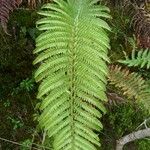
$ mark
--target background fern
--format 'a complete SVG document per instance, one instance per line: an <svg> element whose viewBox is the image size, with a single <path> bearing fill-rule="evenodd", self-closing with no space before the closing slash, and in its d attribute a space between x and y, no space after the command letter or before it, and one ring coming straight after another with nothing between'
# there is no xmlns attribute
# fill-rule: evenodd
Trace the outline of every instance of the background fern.
<svg viewBox="0 0 150 150"><path fill-rule="evenodd" d="M0 0L0 22L2 26L2 27L7 34L7 24L9 17L9 13L15 9L18 8L16 7L20 5L19 4L23 1L21 0Z"/></svg>
<svg viewBox="0 0 150 150"><path fill-rule="evenodd" d="M38 55L33 64L41 63L35 74L36 81L40 83L38 95L37 98L42 99L41 108L42 113L39 119L40 125L46 130L49 137L54 136L53 148L59 150L63 149L66 150L73 150L77 149L88 150L96 150L96 145L100 146L98 135L93 131L98 131L103 127L99 120L102 112L105 113L105 109L102 103L107 100L105 93L106 77L108 73L108 69L105 62L108 62L107 51L109 47L109 39L105 30L110 30L110 29L106 22L102 18L111 18L108 14L109 10L106 6L94 5L98 0L68 0L67 1L54 0L54 3L43 5L43 11L39 12L39 14L45 17L37 22L38 29L44 31L36 40L36 48L34 53Z"/></svg>
<svg viewBox="0 0 150 150"><path fill-rule="evenodd" d="M129 57L126 57L126 60L120 60L117 62L119 62L126 65L130 67L133 66L138 66L142 68L145 67L147 67L148 70L150 67L150 53L149 49L145 49L147 50L141 50L137 52L137 55L134 49L132 52L131 60Z"/></svg>
<svg viewBox="0 0 150 150"><path fill-rule="evenodd" d="M142 48L150 48L150 29L150 0L108 0L105 2L109 2L113 7L112 8L113 11L114 7L115 7L121 10L122 10L122 14L123 14L129 17L130 15L130 25L132 25L137 39L138 46Z"/></svg>
<svg viewBox="0 0 150 150"><path fill-rule="evenodd" d="M132 72L132 73L127 69L122 69L122 67L117 65L111 65L110 68L109 80L110 84L114 85L118 88L119 88L124 92L122 93L128 97L128 98L133 99L133 98L137 100L139 102L143 104L145 108L149 110L150 106L150 95L149 86L145 80L137 73Z"/></svg>

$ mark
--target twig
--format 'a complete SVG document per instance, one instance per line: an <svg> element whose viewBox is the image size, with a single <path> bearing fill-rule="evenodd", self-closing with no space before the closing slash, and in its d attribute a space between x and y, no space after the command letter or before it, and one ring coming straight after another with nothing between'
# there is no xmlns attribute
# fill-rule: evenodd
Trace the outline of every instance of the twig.
<svg viewBox="0 0 150 150"><path fill-rule="evenodd" d="M45 140L46 136L46 132L45 130L43 134L42 145L44 145Z"/></svg>
<svg viewBox="0 0 150 150"><path fill-rule="evenodd" d="M149 128L147 126L147 122L150 121L150 118L146 119L145 118L144 122L139 125L136 130L143 126L144 124L145 128Z"/></svg>
<svg viewBox="0 0 150 150"><path fill-rule="evenodd" d="M32 147L28 146L27 146L23 144L21 144L17 142L13 141L0 137L0 140L11 143L16 145L25 147L30 148ZM41 148L47 148L45 149L51 150L51 148L46 147L38 145L38 144L33 143L33 145L35 145ZM33 147L32 148L32 149L37 150L39 150L39 148Z"/></svg>
<svg viewBox="0 0 150 150"><path fill-rule="evenodd" d="M138 139L142 139L146 137L150 137L150 128L148 128L134 132L130 133L130 134L123 137L117 141L117 143L116 150L122 150L125 144L133 141Z"/></svg>
<svg viewBox="0 0 150 150"><path fill-rule="evenodd" d="M25 147L30 148L30 146L27 146L23 144L21 144L17 142L5 139L0 137L0 140L4 140L3 141L11 143L17 145ZM33 147L32 146L33 149L38 150L40 149Z"/></svg>

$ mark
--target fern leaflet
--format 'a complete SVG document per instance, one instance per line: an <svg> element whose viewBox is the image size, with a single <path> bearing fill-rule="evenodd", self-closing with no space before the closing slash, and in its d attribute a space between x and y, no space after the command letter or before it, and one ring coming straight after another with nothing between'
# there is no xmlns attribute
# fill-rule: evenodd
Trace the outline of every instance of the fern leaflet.
<svg viewBox="0 0 150 150"><path fill-rule="evenodd" d="M150 53L149 49L145 49L147 50L140 50L137 54L137 56L134 49L132 52L132 54L131 59L127 57L126 56L126 60L120 60L119 62L126 65L130 67L135 66L140 66L142 68L146 66L148 70L150 67Z"/></svg>

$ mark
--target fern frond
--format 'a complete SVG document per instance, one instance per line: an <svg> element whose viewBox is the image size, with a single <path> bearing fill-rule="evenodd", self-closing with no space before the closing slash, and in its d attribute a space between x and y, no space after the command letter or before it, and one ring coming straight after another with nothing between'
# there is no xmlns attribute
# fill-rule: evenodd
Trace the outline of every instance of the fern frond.
<svg viewBox="0 0 150 150"><path fill-rule="evenodd" d="M117 6L117 7L122 9L126 16L130 16L132 21L131 23L133 26L137 40L138 46L142 48L150 48L150 11L149 7L150 3L150 0L113 0L109 1L113 6Z"/></svg>
<svg viewBox="0 0 150 150"><path fill-rule="evenodd" d="M117 66L111 65L110 68L109 80L110 84L114 85L122 90L124 95L125 95L129 98L133 98L137 100L139 102L143 103L145 107L149 110L150 106L150 91L148 85L147 85L145 80L139 75L138 74L133 72L131 74L130 71L127 69L122 69L120 66L116 65Z"/></svg>
<svg viewBox="0 0 150 150"><path fill-rule="evenodd" d="M129 73L131 72L127 69L123 69L119 66L118 65L114 66L112 66L114 65L110 66L110 71L109 78L110 84L112 84L116 86L117 87L122 89L124 93L123 94L128 96L129 98L133 98L133 97L137 98L138 97L138 93L139 93L141 89L145 88L143 77L142 79L141 76L136 73Z"/></svg>
<svg viewBox="0 0 150 150"><path fill-rule="evenodd" d="M136 35L139 41L139 45L143 48L150 48L150 10L146 10L145 6L144 8L141 8L137 9L133 19L135 32L136 32Z"/></svg>
<svg viewBox="0 0 150 150"><path fill-rule="evenodd" d="M0 0L0 23L5 32L7 33L7 24L9 17L10 12L11 12L19 6L19 4L23 1L21 0Z"/></svg>
<svg viewBox="0 0 150 150"><path fill-rule="evenodd" d="M148 49L144 50L137 51L139 52L136 54L134 49L132 52L131 60L129 57L126 57L126 60L120 60L117 62L119 62L126 65L130 67L135 66L133 67L138 66L141 68L146 67L147 67L148 70L150 67L150 50Z"/></svg>
<svg viewBox="0 0 150 150"><path fill-rule="evenodd" d="M40 108L42 112L41 116L39 118L39 123L47 132L50 137L53 136L54 138L53 146L55 150L72 150L79 149L88 150L96 150L96 145L100 146L98 135L93 131L98 131L103 127L99 119L106 110L103 105L103 101L108 101L105 93L107 80L106 77L108 73L106 62L110 62L107 56L107 50L109 47L109 39L106 30L110 30L110 28L103 18L110 18L109 8L94 4L98 1L92 0L69 0L65 1L61 0L54 0L54 3L46 4L43 6L43 10L38 13L45 17L38 21L37 24L38 29L44 32L36 39L36 48L34 52L37 56L34 62L34 65L40 63L40 67L36 70L35 77L36 81L40 83L38 95L37 97L43 100Z"/></svg>

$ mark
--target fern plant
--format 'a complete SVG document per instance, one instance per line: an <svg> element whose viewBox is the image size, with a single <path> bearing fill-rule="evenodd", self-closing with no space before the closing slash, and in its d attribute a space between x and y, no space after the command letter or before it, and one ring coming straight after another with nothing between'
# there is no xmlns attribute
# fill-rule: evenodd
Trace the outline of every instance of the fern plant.
<svg viewBox="0 0 150 150"><path fill-rule="evenodd" d="M122 90L124 95L125 95L130 99L134 98L135 99L143 105L144 105L147 110L150 110L150 95L149 86L145 80L137 73L133 72L132 73L127 69L122 69L122 67L117 65L111 65L110 68L109 80L108 78L110 84L115 85L115 87L120 88Z"/></svg>
<svg viewBox="0 0 150 150"><path fill-rule="evenodd" d="M61 0L54 0L54 3L46 4L41 8L44 9L38 13L45 17L38 21L37 24L38 29L44 32L36 39L36 48L34 52L37 56L33 64L40 64L40 65L35 74L36 81L40 83L38 95L37 97L42 100L40 108L42 113L38 120L41 127L46 131L49 136L54 138L53 146L55 150L96 150L96 146L100 146L98 135L94 132L99 130L103 127L99 119L106 110L103 105L103 101L107 101L107 98L105 94L106 88L106 77L108 73L108 69L106 64L109 60L107 56L107 49L109 49L109 39L106 30L110 30L109 25L101 18L110 18L109 10L106 6L94 5L98 0L69 0L65 1Z"/></svg>
<svg viewBox="0 0 150 150"><path fill-rule="evenodd" d="M123 94L128 96L130 98L137 98L140 91L145 88L144 80L141 76L136 73L129 73L131 72L127 69L122 69L122 67L117 65L111 65L110 67L110 71L109 78L110 84L112 84L119 88L121 88L124 93Z"/></svg>
<svg viewBox="0 0 150 150"><path fill-rule="evenodd" d="M150 48L150 6L150 0L106 0L110 3L122 10L123 10L122 13L125 13L125 16L129 16L133 19L131 19L131 23L135 32L135 33L137 40L138 46L142 48ZM113 8L114 10L114 7Z"/></svg>
<svg viewBox="0 0 150 150"><path fill-rule="evenodd" d="M140 66L138 67L142 68L146 66L148 70L150 67L150 53L149 49L145 49L147 50L142 50L138 51L137 56L134 49L132 52L131 60L127 55L125 60L119 60L119 62L126 65L130 67L135 66Z"/></svg>

